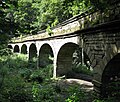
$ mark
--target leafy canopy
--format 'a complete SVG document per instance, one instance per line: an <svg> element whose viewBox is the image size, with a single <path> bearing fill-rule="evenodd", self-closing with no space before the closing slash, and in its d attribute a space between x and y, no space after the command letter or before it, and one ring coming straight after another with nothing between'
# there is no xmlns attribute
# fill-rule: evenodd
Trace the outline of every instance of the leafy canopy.
<svg viewBox="0 0 120 102"><path fill-rule="evenodd" d="M19 28L17 29L17 33L20 34L36 34L37 32L37 31L45 29L49 26L52 27L61 22L71 17L81 13L87 10L91 7L90 2L89 0L40 0L18 0L18 6L16 10L15 10L13 14L15 22L15 23L19 24Z"/></svg>
<svg viewBox="0 0 120 102"><path fill-rule="evenodd" d="M0 44L4 44L10 38L28 34L35 34L39 31L44 29L56 26L57 24L78 14L80 14L92 7L95 9L103 9L108 7L106 6L110 3L107 1L114 1L112 0L0 0L0 40Z"/></svg>

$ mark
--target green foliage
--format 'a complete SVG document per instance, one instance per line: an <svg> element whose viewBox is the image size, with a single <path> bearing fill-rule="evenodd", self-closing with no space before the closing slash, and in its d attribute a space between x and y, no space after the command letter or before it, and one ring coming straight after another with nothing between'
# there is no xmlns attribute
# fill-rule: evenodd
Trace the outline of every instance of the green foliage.
<svg viewBox="0 0 120 102"><path fill-rule="evenodd" d="M102 99L94 99L93 102L119 102L119 99L117 99L114 97L108 97L110 98Z"/></svg>
<svg viewBox="0 0 120 102"><path fill-rule="evenodd" d="M78 64L77 66L73 67L73 71L77 73L87 74L88 75L92 75L93 74L92 71L92 69L91 71L89 67L88 69L88 67L84 65Z"/></svg>
<svg viewBox="0 0 120 102"><path fill-rule="evenodd" d="M35 82L32 88L33 101L36 102L40 102L39 93L39 88L40 88L38 84L36 83Z"/></svg>
<svg viewBox="0 0 120 102"><path fill-rule="evenodd" d="M51 31L50 26L48 26L46 30L50 36L53 34L52 29Z"/></svg>
<svg viewBox="0 0 120 102"><path fill-rule="evenodd" d="M19 33L23 34L27 34L36 33L37 27L39 25L38 18L37 18L39 15L38 16L39 12L37 7L38 5L31 4L33 3L31 1L19 0L18 3L18 7L13 14L14 18L16 23L19 24L19 28L17 30L18 35Z"/></svg>
<svg viewBox="0 0 120 102"><path fill-rule="evenodd" d="M25 55L21 54L12 54L14 55L4 56L0 57L0 67L1 65L0 74L0 100L3 102L42 102L63 102L69 98L73 97L73 95L75 95L75 99L76 101L76 97L79 98L78 96L81 95L81 98L84 93L79 89L77 89L81 87L76 86L72 86L67 89L63 88L65 87L60 87L57 83L57 82L50 79L52 76L53 71L53 67L54 66L50 65L45 68L33 69L29 69L28 62L25 61L27 61L27 57ZM36 78L42 78L43 82L39 83L37 79L36 81ZM74 94L75 92L77 94Z"/></svg>
<svg viewBox="0 0 120 102"><path fill-rule="evenodd" d="M68 91L69 91L69 95L67 99L66 98L65 102L80 102L84 100L85 93L83 92L85 91L81 91L81 89L77 86L72 87L74 86L70 87Z"/></svg>
<svg viewBox="0 0 120 102"><path fill-rule="evenodd" d="M50 84L51 85L47 85L41 86L36 84L36 85L33 86L33 94L35 99L33 100L36 102L55 102L55 99L54 101L56 94L54 87Z"/></svg>
<svg viewBox="0 0 120 102"><path fill-rule="evenodd" d="M5 56L6 54L5 55L0 57L0 97L0 101L5 102L119 102L119 95L118 93L118 97L108 97L108 98L103 100L97 99L94 100L90 97L93 97L91 93L87 91L79 85L75 85L75 84L69 86L65 83L61 83L57 81L49 79L52 77L53 70L53 66L51 65L47 66L46 68L32 69L28 66L27 56L23 54L14 54ZM108 84L110 89L113 89L112 94L116 95L116 91L114 94L114 90L120 90L119 89L119 82L115 82ZM44 80L39 83L39 80L36 79L41 78L40 80ZM118 81L118 79L115 80Z"/></svg>
<svg viewBox="0 0 120 102"><path fill-rule="evenodd" d="M35 57L31 58L33 59L29 59L28 64L28 65L30 69L36 69L37 67L37 58Z"/></svg>
<svg viewBox="0 0 120 102"><path fill-rule="evenodd" d="M104 100L96 99L92 102L106 102Z"/></svg>
<svg viewBox="0 0 120 102"><path fill-rule="evenodd" d="M44 79L44 80L49 79L53 76L53 65L49 65L44 68L41 68L37 69L34 71L33 72L30 77L33 78L40 77Z"/></svg>
<svg viewBox="0 0 120 102"><path fill-rule="evenodd" d="M0 57L0 64L1 66L0 71L0 75L2 79L0 82L0 100L3 102L19 102L23 101L24 102L26 101L33 102L32 100L31 89L29 88L33 87L28 83L26 83L22 77L20 75L20 70L25 68L26 66L27 68L27 61L26 63L27 59L26 56L17 54L12 54L14 55L4 56Z"/></svg>
<svg viewBox="0 0 120 102"><path fill-rule="evenodd" d="M42 0L41 3L40 13L41 17L41 26L42 28L46 27L45 28L49 25L53 27L54 26L59 23L73 16L81 13L85 11L90 7L90 3L89 0L50 0L48 1Z"/></svg>
<svg viewBox="0 0 120 102"><path fill-rule="evenodd" d="M29 81L30 79L30 75L32 74L32 70L28 69L29 68L26 68L22 69L19 71L20 75L25 81Z"/></svg>
<svg viewBox="0 0 120 102"><path fill-rule="evenodd" d="M0 42L0 49L3 48L4 48L4 46L13 35L14 32L15 34L15 28L16 24L14 23L12 14L14 7L15 9L16 3L18 1L13 1L15 2L8 0L0 0L0 39L1 37Z"/></svg>
<svg viewBox="0 0 120 102"><path fill-rule="evenodd" d="M12 75L6 75L5 79L4 77L4 82L1 89L0 90L0 100L3 102L10 102L8 101L13 102L22 102L20 101L24 102L27 101L32 102L32 95L30 94L31 92L31 90L26 90L26 86L28 89L29 85L26 84L23 79L21 79L18 75L14 74Z"/></svg>
<svg viewBox="0 0 120 102"><path fill-rule="evenodd" d="M65 20L78 14L80 14L88 10L90 9L88 8L94 7L93 9L97 10L95 9L103 10L109 7L111 3L113 0L104 0L1 0L0 3L0 43L0 49L4 47L3 45L6 43L8 43L8 40L13 37L17 37L21 35L31 34L35 34L40 30L46 29L47 30L49 35L53 34L50 28L55 26L59 23L65 21Z"/></svg>
<svg viewBox="0 0 120 102"><path fill-rule="evenodd" d="M17 4L18 5L16 9L15 8L13 13L14 21L14 22L19 25L17 29L16 28L17 34L18 35L20 34L18 33L27 34L35 34L37 31L48 28L49 26L51 27L55 26L59 23L73 16L81 13L89 9L91 5L89 0L40 0L42 1L36 0L19 0ZM46 29L49 30L48 33L50 30L50 29Z"/></svg>
<svg viewBox="0 0 120 102"><path fill-rule="evenodd" d="M107 9L108 9L108 7L115 1L113 0L90 0L90 1L94 8L95 9L103 11Z"/></svg>
<svg viewBox="0 0 120 102"><path fill-rule="evenodd" d="M26 56L17 54L12 54L14 55L4 56L0 57L0 64L1 68L3 68L7 69L9 73L14 73L14 71L17 75L19 69L23 69L28 67L27 58Z"/></svg>
<svg viewBox="0 0 120 102"><path fill-rule="evenodd" d="M5 47L3 45L9 42L7 41L13 37L17 37L21 35L31 34L35 34L40 30L46 29L46 30L50 36L52 33L51 27L53 27L69 18L82 13L88 10L90 9L88 8L95 7L92 9L98 9L103 10L109 7L109 0L3 0L1 1L0 2L0 39L0 49ZM110 0L111 3L112 0Z"/></svg>
<svg viewBox="0 0 120 102"><path fill-rule="evenodd" d="M89 92L88 93L81 89L82 88L78 85L72 85L68 86L70 85L61 86L61 84L55 81L54 81L51 80L47 82L40 85L36 83L34 83L33 89L32 93L33 91L34 101L37 102L89 102L87 101L85 101L91 97L87 97ZM91 102L91 100L89 101L90 102Z"/></svg>
<svg viewBox="0 0 120 102"><path fill-rule="evenodd" d="M37 95L37 92L34 90L37 90L37 84L39 87L39 81L43 82L41 81L43 80L50 79L52 77L52 73L53 67L52 65L47 66L46 68L35 69L29 69L28 63L30 63L26 60L28 59L26 55L22 54L12 54L14 55L5 56L5 55L0 57L0 67L1 65L0 74L0 100L3 102L33 102L37 100L42 100L38 98L40 97L35 96ZM39 96L40 94L40 88L39 90ZM46 92L47 95L50 91L48 91L48 93ZM36 102L40 102L42 101L38 101ZM46 91L48 90L47 88ZM45 88L44 89L45 91ZM49 99L49 96L48 97Z"/></svg>
<svg viewBox="0 0 120 102"><path fill-rule="evenodd" d="M13 54L12 53L11 49L7 48L3 49L1 49L0 52L0 56L5 56Z"/></svg>

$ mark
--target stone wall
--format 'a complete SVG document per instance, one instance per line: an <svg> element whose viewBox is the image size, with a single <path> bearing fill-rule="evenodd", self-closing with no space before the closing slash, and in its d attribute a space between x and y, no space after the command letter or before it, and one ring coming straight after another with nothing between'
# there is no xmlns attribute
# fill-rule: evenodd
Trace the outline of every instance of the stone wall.
<svg viewBox="0 0 120 102"><path fill-rule="evenodd" d="M102 76L106 66L110 61L113 57L119 53L120 53L120 31L115 32L117 31L110 32L112 31L107 31L105 32L101 32L93 34L90 34L84 35L84 50L87 54L90 59L90 61L91 65L94 70L93 69L94 75L93 82L96 87L100 87L101 87L102 81ZM99 89L101 88L97 88Z"/></svg>

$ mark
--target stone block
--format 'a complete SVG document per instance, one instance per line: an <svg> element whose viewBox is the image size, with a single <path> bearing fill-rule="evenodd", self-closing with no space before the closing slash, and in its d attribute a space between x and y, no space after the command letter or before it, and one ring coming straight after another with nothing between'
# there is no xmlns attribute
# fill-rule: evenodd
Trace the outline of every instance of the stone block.
<svg viewBox="0 0 120 102"><path fill-rule="evenodd" d="M94 68L95 67L97 63L96 59L94 59L91 64L91 67Z"/></svg>

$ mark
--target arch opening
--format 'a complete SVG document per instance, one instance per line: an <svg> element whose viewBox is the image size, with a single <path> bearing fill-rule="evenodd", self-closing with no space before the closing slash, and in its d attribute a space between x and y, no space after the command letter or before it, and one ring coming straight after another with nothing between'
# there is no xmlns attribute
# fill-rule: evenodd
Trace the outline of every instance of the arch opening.
<svg viewBox="0 0 120 102"><path fill-rule="evenodd" d="M21 48L21 53L23 54L27 54L27 47L24 43Z"/></svg>
<svg viewBox="0 0 120 102"><path fill-rule="evenodd" d="M15 53L19 53L20 49L19 51L19 46L17 45L15 45L14 50Z"/></svg>
<svg viewBox="0 0 120 102"><path fill-rule="evenodd" d="M13 49L12 45L8 45L9 50L10 49Z"/></svg>
<svg viewBox="0 0 120 102"><path fill-rule="evenodd" d="M39 67L42 67L43 68L51 64L53 64L53 60L54 56L53 51L50 45L49 44L45 44L41 46L43 47L40 48L39 55Z"/></svg>
<svg viewBox="0 0 120 102"><path fill-rule="evenodd" d="M36 61L37 59L37 50L36 45L32 43L29 48L29 61Z"/></svg>
<svg viewBox="0 0 120 102"><path fill-rule="evenodd" d="M102 79L101 82L102 80L102 84L101 93L102 97L114 97L119 98L120 94L120 86L119 88L120 84L120 54L118 54L112 58L108 63L105 68L102 75Z"/></svg>
<svg viewBox="0 0 120 102"><path fill-rule="evenodd" d="M87 73L84 73L83 70L85 71L87 70L91 70L90 67L90 65L86 63L89 61L90 61L88 57L85 53L85 51L83 55L84 55L84 61L82 58L82 51L80 47L79 49L79 45L72 43L67 43L65 44L61 47L61 48L58 53L57 60L57 68L56 73L57 71L57 76L61 76L65 75L68 78L78 78L86 80L90 80L91 82L92 78L93 77L88 78L90 77L85 78L82 74L83 72L86 77L87 75ZM82 62L83 60L83 64Z"/></svg>

